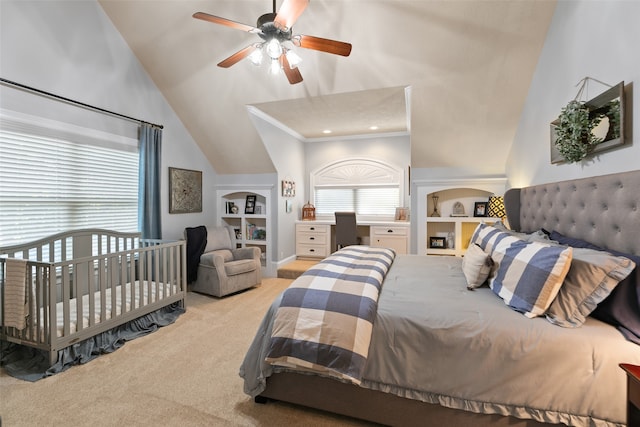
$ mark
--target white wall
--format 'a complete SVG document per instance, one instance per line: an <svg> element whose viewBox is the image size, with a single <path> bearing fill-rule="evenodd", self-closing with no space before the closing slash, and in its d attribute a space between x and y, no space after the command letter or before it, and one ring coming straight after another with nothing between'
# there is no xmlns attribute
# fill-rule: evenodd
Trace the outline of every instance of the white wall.
<svg viewBox="0 0 640 427"><path fill-rule="evenodd" d="M78 1L58 1L0 0L0 77L91 105L150 122L164 125L162 159L162 219L163 237L168 239L181 237L185 226L215 223L215 185L217 178L215 172L173 111L97 2L92 0ZM168 170L169 166L203 171L203 212L198 214L168 214ZM34 115L49 116L55 113L42 103L24 96L6 98L2 96L3 106ZM120 134L136 137L137 127L136 123L119 121L104 115L96 114L95 122L90 124ZM70 112L70 106L60 107ZM5 86L2 93L8 93Z"/></svg>
<svg viewBox="0 0 640 427"><path fill-rule="evenodd" d="M249 107L249 115L261 138L277 172L276 187L272 198L273 202L272 214L275 219L271 223L274 228L273 233L277 237L273 243L273 260L280 262L295 256L295 221L301 219L301 209L305 202L305 189L308 178L305 174L304 144L289 133L283 128L276 125L272 119L257 109ZM292 198L282 197L281 184L282 180L288 180L296 183L296 195ZM285 208L287 198L292 204L292 211L288 214Z"/></svg>
<svg viewBox="0 0 640 427"><path fill-rule="evenodd" d="M583 78L588 76L614 86L621 81L634 83L633 94L636 101L632 119L636 129L640 121L640 110L638 106L640 79L640 2L619 0L599 1L559 1L532 82L506 168L510 186L515 187L639 169L640 149L640 133L635 132L632 143L616 150L608 151L582 163L551 165L549 147L550 140L549 125L558 115L562 107L576 96L578 89L575 85ZM589 100L605 90L606 86L591 81L589 88Z"/></svg>

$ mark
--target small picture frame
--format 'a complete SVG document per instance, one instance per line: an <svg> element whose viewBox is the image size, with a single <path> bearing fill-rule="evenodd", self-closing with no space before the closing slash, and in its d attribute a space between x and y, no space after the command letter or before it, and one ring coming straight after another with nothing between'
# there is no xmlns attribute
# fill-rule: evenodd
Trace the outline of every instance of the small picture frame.
<svg viewBox="0 0 640 427"><path fill-rule="evenodd" d="M245 214L254 214L256 205L255 206L256 200L256 196L254 195L248 195L246 196L245 209Z"/></svg>
<svg viewBox="0 0 640 427"><path fill-rule="evenodd" d="M474 217L485 217L487 216L487 212L488 202L475 202L474 207Z"/></svg>
<svg viewBox="0 0 640 427"><path fill-rule="evenodd" d="M295 181L283 180L282 183L282 196L285 197L295 197Z"/></svg>
<svg viewBox="0 0 640 427"><path fill-rule="evenodd" d="M285 202L285 205L286 213L291 213L292 211L292 201L289 199L288 198Z"/></svg>
<svg viewBox="0 0 640 427"><path fill-rule="evenodd" d="M442 249L446 248L446 238L444 237L430 237L429 240L429 247L432 248Z"/></svg>
<svg viewBox="0 0 640 427"><path fill-rule="evenodd" d="M255 208L255 214L260 215L262 214L262 206L258 205L256 205Z"/></svg>
<svg viewBox="0 0 640 427"><path fill-rule="evenodd" d="M409 215L409 209L405 207L396 207L394 220L397 221L408 221Z"/></svg>

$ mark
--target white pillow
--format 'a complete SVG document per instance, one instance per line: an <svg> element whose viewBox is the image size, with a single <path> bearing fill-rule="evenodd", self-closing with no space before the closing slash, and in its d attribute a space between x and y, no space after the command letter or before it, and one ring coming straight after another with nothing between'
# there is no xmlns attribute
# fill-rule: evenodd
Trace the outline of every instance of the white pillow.
<svg viewBox="0 0 640 427"><path fill-rule="evenodd" d="M476 244L470 244L462 260L462 269L468 284L467 289L472 290L483 285L486 281L491 271L493 264L491 257L486 253Z"/></svg>

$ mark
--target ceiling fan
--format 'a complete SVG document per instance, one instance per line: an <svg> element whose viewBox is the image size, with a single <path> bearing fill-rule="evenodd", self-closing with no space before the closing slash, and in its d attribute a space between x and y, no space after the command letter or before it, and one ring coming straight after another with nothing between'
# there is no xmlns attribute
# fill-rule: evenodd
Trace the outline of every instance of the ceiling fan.
<svg viewBox="0 0 640 427"><path fill-rule="evenodd" d="M259 65L263 57L263 51L270 60L272 69L277 70L281 68L284 72L290 84L300 83L303 79L297 66L301 58L288 46L288 42L294 46L345 56L350 56L352 44L339 41L306 35L292 35L292 26L308 5L310 0L284 0L278 12L276 14L276 1L273 0L273 12L264 14L258 18L257 23L255 27L202 12L195 12L193 17L199 19L241 30L258 35L263 41L249 45L217 64L220 67L227 68L248 57L254 64Z"/></svg>

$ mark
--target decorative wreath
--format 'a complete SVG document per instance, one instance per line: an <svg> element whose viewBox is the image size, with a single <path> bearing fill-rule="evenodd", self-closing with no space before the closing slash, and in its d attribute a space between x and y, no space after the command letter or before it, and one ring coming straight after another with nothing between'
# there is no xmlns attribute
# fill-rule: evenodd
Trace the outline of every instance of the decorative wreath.
<svg viewBox="0 0 640 427"><path fill-rule="evenodd" d="M562 110L559 116L556 131L557 138L555 144L563 158L569 163L578 162L585 158L593 149L597 145L601 143L604 139L595 136L592 131L600 122L605 115L599 114L594 117L590 117L590 112L589 108L577 100L572 100Z"/></svg>

